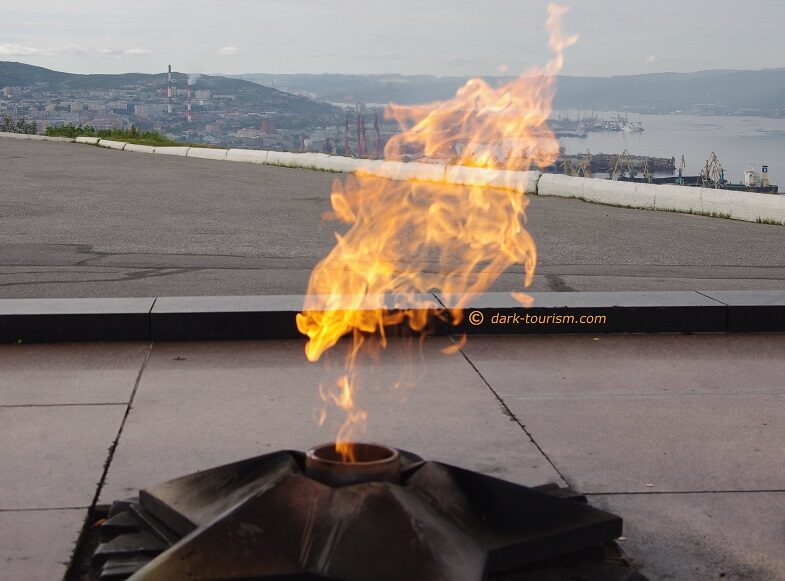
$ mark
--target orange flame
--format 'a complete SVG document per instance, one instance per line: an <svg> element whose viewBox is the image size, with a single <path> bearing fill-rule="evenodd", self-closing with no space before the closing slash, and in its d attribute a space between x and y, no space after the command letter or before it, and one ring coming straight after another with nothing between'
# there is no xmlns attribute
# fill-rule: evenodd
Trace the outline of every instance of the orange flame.
<svg viewBox="0 0 785 581"><path fill-rule="evenodd" d="M345 461L354 461L352 445L365 428L366 412L356 409L354 398L357 386L354 370L358 355L375 334L383 348L386 344L385 327L405 323L415 332L426 331L431 302L417 296L438 288L451 302L452 322L459 323L466 302L489 287L510 265L524 265L524 286L530 285L536 265L536 246L525 228L527 199L515 191L474 186L467 189L413 181L394 181L366 176L349 176L344 182L334 181L331 217L351 226L344 235L336 234L336 245L311 274L303 312L297 315L298 330L309 337L305 352L309 361L316 361L345 335L352 335L342 374L330 390L321 390L323 401L331 401L347 415L336 440L336 449ZM566 9L550 4L547 25L554 56L543 69L533 69L509 83L494 89L481 79L471 79L450 100L419 107L390 105L386 114L397 120L403 130L388 141L384 157L395 160L407 154L448 159L455 163L486 168L525 170L536 164L541 167L552 164L558 152L558 142L548 126L556 75L563 65L562 51L577 39L561 35L560 20ZM528 296L515 292L516 298L526 303Z"/></svg>

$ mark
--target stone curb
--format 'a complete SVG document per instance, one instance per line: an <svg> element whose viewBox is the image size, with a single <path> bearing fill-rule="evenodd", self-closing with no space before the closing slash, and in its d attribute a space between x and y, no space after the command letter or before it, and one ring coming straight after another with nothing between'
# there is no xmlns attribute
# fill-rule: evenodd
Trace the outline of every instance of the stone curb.
<svg viewBox="0 0 785 581"><path fill-rule="evenodd" d="M525 309L506 293L488 293L470 301L465 306L462 320L455 326L436 319L432 334L501 334L514 335L537 334L688 333L785 332L785 291L667 291L663 292L636 292L532 293L534 304ZM300 295L275 296L166 297L158 298L0 299L0 342L132 341L137 340L170 341L201 340L282 339L302 338L296 327L295 316L302 309L304 297ZM455 303L437 294L418 297L417 308L435 311Z"/></svg>

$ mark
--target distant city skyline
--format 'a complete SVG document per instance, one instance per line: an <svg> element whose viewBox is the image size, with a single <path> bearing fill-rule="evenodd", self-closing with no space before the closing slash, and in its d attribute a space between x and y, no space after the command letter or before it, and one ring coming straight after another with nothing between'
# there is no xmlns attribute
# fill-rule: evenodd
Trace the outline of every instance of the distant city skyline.
<svg viewBox="0 0 785 581"><path fill-rule="evenodd" d="M335 0L329 3L312 0L230 0L219 4L202 0L158 2L143 0L132 2L85 0L68 3L52 0L23 3L0 0L3 25L0 34L0 60L18 61L62 71L84 73L162 72L170 62L177 71L200 73L300 73L476 75L514 74L548 59L547 36L544 26L548 2L538 0L470 2L466 0L419 2L413 0L379 1ZM604 76L661 72L686 72L716 68L751 69L785 67L785 37L780 30L785 18L785 3L771 0L692 2L631 0L611 8L601 0L574 1L564 21L565 32L579 35L579 43L567 51L563 75Z"/></svg>

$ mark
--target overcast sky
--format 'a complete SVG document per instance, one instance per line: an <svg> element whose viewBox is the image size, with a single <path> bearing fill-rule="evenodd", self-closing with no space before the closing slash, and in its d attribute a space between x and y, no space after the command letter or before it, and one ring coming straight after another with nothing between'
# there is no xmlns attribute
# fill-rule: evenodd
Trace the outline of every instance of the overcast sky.
<svg viewBox="0 0 785 581"><path fill-rule="evenodd" d="M64 71L81 73L162 72L170 62L177 71L207 73L418 73L442 75L476 75L518 71L548 59L544 26L548 2L536 0L280 0L130 0L0 0L0 60L14 60ZM785 3L781 0L628 0L612 3L605 0L574 0L564 23L565 32L579 34L579 42L566 53L564 74L601 76L668 71L684 72L714 68L760 68L785 66Z"/></svg>

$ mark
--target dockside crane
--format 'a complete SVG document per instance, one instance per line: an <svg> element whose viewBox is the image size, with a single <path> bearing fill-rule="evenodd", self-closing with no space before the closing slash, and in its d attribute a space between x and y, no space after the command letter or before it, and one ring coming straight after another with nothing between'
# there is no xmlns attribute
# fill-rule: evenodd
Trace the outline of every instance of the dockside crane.
<svg viewBox="0 0 785 581"><path fill-rule="evenodd" d="M715 152L712 152L700 174L701 185L704 187L719 189L726 182L724 173L724 169Z"/></svg>
<svg viewBox="0 0 785 581"><path fill-rule="evenodd" d="M609 172L609 178L612 180L622 179L628 176L630 178L634 178L636 174L629 151L625 148L622 154L614 156L611 162ZM625 168L627 173L625 175Z"/></svg>
<svg viewBox="0 0 785 581"><path fill-rule="evenodd" d="M344 146L344 156L351 156L351 151L349 145L349 112L347 111L345 115Z"/></svg>
<svg viewBox="0 0 785 581"><path fill-rule="evenodd" d="M375 152L375 159L380 159L381 152L380 145L381 139L380 132L380 128L378 120L378 112L374 112L374 121L375 143L375 148L374 146Z"/></svg>
<svg viewBox="0 0 785 581"><path fill-rule="evenodd" d="M649 160L647 156L644 161L643 170L643 177L646 182L651 183L652 181L652 177L653 177L650 171L649 164Z"/></svg>
<svg viewBox="0 0 785 581"><path fill-rule="evenodd" d="M676 185L684 185L684 171L686 167L685 157L682 153L680 164L678 170L678 176L676 180Z"/></svg>

